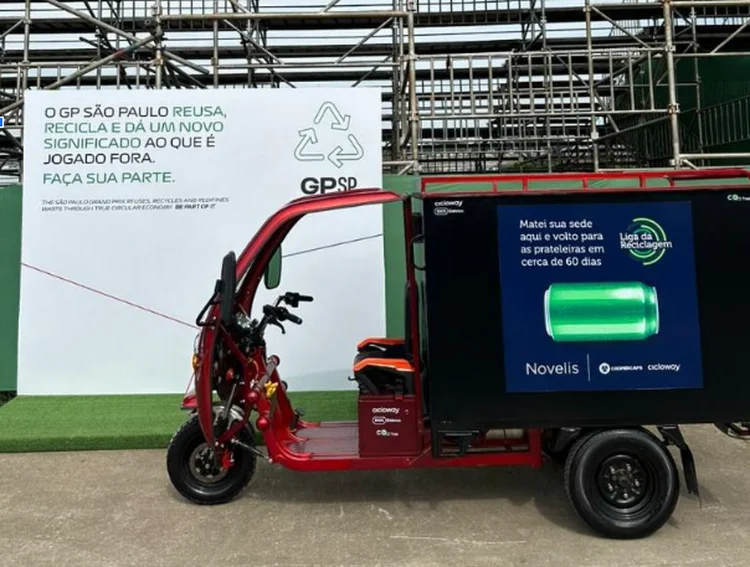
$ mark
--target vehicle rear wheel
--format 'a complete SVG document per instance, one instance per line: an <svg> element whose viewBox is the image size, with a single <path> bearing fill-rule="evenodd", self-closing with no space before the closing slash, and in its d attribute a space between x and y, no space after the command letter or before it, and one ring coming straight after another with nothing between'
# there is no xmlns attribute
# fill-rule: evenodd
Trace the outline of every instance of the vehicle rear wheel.
<svg viewBox="0 0 750 567"><path fill-rule="evenodd" d="M611 538L630 539L648 536L662 527L673 513L679 497L679 478L674 460L664 445L653 435L642 429L618 429L601 431L581 440L569 453L565 470L565 486L569 500L580 517L597 532Z"/></svg>
<svg viewBox="0 0 750 567"><path fill-rule="evenodd" d="M244 489L252 478L256 470L257 458L255 454L238 446L229 446L233 464L227 468L217 466L214 462L212 450L207 444L199 423L197 414L186 421L171 439L167 451L167 468L170 479L176 490L185 498L199 504L220 504L230 501ZM248 445L254 446L254 437L247 426L238 435L239 440Z"/></svg>

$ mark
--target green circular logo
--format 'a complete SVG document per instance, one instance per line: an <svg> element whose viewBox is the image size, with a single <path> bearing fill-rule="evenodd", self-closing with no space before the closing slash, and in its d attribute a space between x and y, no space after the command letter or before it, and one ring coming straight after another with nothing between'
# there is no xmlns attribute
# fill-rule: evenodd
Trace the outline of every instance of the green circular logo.
<svg viewBox="0 0 750 567"><path fill-rule="evenodd" d="M628 240L633 244L628 247L628 253L630 257L646 266L654 264L660 260L671 245L664 230L659 223L651 219L643 217L639 217L632 220L626 231L629 236Z"/></svg>

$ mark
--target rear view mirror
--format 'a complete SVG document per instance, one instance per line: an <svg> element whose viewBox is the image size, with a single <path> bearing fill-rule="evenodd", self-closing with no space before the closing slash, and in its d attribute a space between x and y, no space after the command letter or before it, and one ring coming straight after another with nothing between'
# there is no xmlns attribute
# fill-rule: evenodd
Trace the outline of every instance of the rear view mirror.
<svg viewBox="0 0 750 567"><path fill-rule="evenodd" d="M234 297L236 284L236 257L234 253L230 251L223 259L221 268L220 291L221 295L220 304L220 317L221 321L224 325L228 325L232 321Z"/></svg>
<svg viewBox="0 0 750 567"><path fill-rule="evenodd" d="M264 284L267 289L271 290L276 288L279 286L281 277L282 255L281 246L279 246L274 253L265 269L264 276Z"/></svg>

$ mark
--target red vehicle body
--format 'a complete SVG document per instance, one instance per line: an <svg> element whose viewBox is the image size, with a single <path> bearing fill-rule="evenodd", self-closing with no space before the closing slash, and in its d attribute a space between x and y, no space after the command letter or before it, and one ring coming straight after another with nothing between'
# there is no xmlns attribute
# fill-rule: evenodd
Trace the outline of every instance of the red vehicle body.
<svg viewBox="0 0 750 567"><path fill-rule="evenodd" d="M542 466L545 456L564 458L580 434L580 429L492 429L471 440L472 452L464 451L460 438L446 441L436 449L424 400L420 345L419 304L415 274L412 198L375 188L295 199L268 218L236 259L231 252L225 258L215 293L197 319L202 328L193 357L194 385L186 395L182 406L194 413L172 440L168 454L168 467L173 483L184 496L198 503L214 504L231 500L250 481L258 457L297 471L330 471L415 468L419 467ZM266 350L264 331L271 325L302 321L281 304L293 307L312 298L289 292L264 309L264 321L250 323L249 316L258 289L284 238L304 215L344 208L401 202L403 208L407 287L407 337L377 337L360 340L353 365L354 374L365 371L408 377L412 385L406 393L359 395L357 422L309 422L292 407L278 369L279 358ZM689 180L748 177L744 170L604 174L575 174L427 179L422 184L422 197L430 198L427 183L488 182L498 191L498 183L520 183L522 193L533 190L535 181L568 183L575 180L587 191L610 191L590 188L592 182L617 178L634 180L633 190L642 190L652 178L668 179L670 185ZM603 534L613 537L638 537L652 532L666 521L677 500L674 486L658 518L649 522L618 523L587 522ZM255 446L255 429L262 434L266 453ZM671 436L672 444L685 445L678 433ZM519 192L497 191L498 198ZM452 194L440 192L440 198L451 198Z"/></svg>

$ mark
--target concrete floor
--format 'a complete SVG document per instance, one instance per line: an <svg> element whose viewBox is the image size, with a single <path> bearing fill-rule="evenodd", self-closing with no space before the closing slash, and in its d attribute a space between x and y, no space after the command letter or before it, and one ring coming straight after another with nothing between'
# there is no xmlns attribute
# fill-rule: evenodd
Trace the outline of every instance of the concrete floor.
<svg viewBox="0 0 750 567"><path fill-rule="evenodd" d="M561 486L561 469L552 465L540 471L501 469L448 470L314 474L295 473L263 465L248 491L228 506L201 507L184 502L173 492L165 474L164 451L0 455L0 563L3 567L170 566L233 567L436 566L669 567L750 567L750 444L727 438L711 427L689 427L684 431L696 454L703 504L684 494L672 519L659 533L645 540L621 542L602 539L590 534L570 509Z"/></svg>

